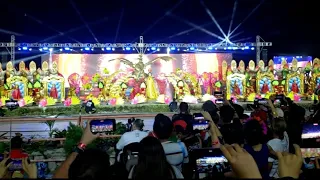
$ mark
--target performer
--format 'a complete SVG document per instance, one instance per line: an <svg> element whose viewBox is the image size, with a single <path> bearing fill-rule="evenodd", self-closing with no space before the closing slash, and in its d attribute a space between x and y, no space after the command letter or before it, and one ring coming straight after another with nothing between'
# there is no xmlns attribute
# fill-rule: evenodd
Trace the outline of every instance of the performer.
<svg viewBox="0 0 320 180"><path fill-rule="evenodd" d="M20 88L19 90L19 85L15 85L14 89L12 93L12 95L13 99L18 100L22 98L21 95Z"/></svg>
<svg viewBox="0 0 320 180"><path fill-rule="evenodd" d="M239 87L236 81L234 81L233 88L233 94L237 96L241 94L240 88Z"/></svg>
<svg viewBox="0 0 320 180"><path fill-rule="evenodd" d="M291 91L295 93L299 93L299 88L295 80L294 80L291 87Z"/></svg>
<svg viewBox="0 0 320 180"><path fill-rule="evenodd" d="M265 93L269 92L269 87L267 83L268 82L264 82L263 87L262 85L261 92L263 94L267 94Z"/></svg>
<svg viewBox="0 0 320 180"><path fill-rule="evenodd" d="M149 99L153 100L157 99L158 95L158 93L155 82L152 76L149 74L148 78L147 76L146 85L147 83L146 92L146 97Z"/></svg>
<svg viewBox="0 0 320 180"><path fill-rule="evenodd" d="M52 97L54 99L58 99L58 94L57 89L55 84L53 84L50 90L50 97Z"/></svg>

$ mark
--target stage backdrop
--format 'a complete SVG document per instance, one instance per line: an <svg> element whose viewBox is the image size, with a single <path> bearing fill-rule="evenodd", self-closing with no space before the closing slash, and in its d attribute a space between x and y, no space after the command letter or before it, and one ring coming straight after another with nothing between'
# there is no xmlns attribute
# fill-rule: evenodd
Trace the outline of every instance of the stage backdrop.
<svg viewBox="0 0 320 180"><path fill-rule="evenodd" d="M106 68L112 73L120 69L126 69L126 65L122 64L119 60L109 62L109 60L119 58L125 58L134 62L134 64L137 60L138 54L53 54L51 58L58 64L58 71L66 78L73 73L77 73L81 75L86 73L90 75L97 73L102 73L103 69ZM167 62L160 60L156 62L146 69L146 71L150 68L152 69L152 73L155 77L161 73L167 74L172 72L179 68L185 71L192 73L196 73L201 74L204 72L220 72L221 76L221 69L222 61L226 60L229 65L233 57L231 53L200 53L198 54L170 54L171 58L172 56L176 60ZM148 61L160 56L167 56L167 54L148 54L144 56L144 62L148 62ZM48 60L49 56L44 56L42 60ZM70 87L66 80L66 87Z"/></svg>

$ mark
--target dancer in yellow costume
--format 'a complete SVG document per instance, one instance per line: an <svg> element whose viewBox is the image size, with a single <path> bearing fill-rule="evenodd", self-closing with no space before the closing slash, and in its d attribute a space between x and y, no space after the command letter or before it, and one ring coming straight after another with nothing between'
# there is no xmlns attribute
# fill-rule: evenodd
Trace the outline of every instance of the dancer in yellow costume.
<svg viewBox="0 0 320 180"><path fill-rule="evenodd" d="M157 99L159 95L158 94L158 90L156 85L156 81L153 78L151 74L149 74L146 80L146 85L147 85L146 89L146 93L147 99L154 100L156 100Z"/></svg>

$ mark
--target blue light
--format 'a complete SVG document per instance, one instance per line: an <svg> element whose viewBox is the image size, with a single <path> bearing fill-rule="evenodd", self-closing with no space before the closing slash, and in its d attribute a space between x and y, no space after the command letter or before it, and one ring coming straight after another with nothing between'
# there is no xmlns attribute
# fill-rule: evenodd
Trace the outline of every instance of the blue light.
<svg viewBox="0 0 320 180"><path fill-rule="evenodd" d="M112 51L115 51L115 48L112 48Z"/></svg>
<svg viewBox="0 0 320 180"><path fill-rule="evenodd" d="M160 48L158 48L157 51L160 51Z"/></svg>
<svg viewBox="0 0 320 180"><path fill-rule="evenodd" d="M42 48L40 48L39 51L42 51Z"/></svg>
<svg viewBox="0 0 320 180"><path fill-rule="evenodd" d="M48 47L44 47L43 50L48 50Z"/></svg>
<svg viewBox="0 0 320 180"><path fill-rule="evenodd" d="M256 48L252 47L251 50L254 50Z"/></svg>
<svg viewBox="0 0 320 180"><path fill-rule="evenodd" d="M86 47L85 50L90 50L90 48L88 47Z"/></svg>
<svg viewBox="0 0 320 180"><path fill-rule="evenodd" d="M190 47L190 50L195 50L195 48L194 47Z"/></svg>
<svg viewBox="0 0 320 180"><path fill-rule="evenodd" d="M233 50L237 50L238 48L237 47L233 47Z"/></svg>
<svg viewBox="0 0 320 180"><path fill-rule="evenodd" d="M131 48L130 47L126 47L125 50L130 50Z"/></svg>
<svg viewBox="0 0 320 180"><path fill-rule="evenodd" d="M106 50L110 51L112 49L109 47L107 47Z"/></svg>
<svg viewBox="0 0 320 180"><path fill-rule="evenodd" d="M249 49L248 45L247 47L246 45L245 49Z"/></svg>
<svg viewBox="0 0 320 180"><path fill-rule="evenodd" d="M246 48L241 48L241 50L244 50Z"/></svg>
<svg viewBox="0 0 320 180"><path fill-rule="evenodd" d="M70 48L68 47L66 47L65 50L70 50Z"/></svg>
<svg viewBox="0 0 320 180"><path fill-rule="evenodd" d="M24 50L28 50L28 48L26 47L21 48Z"/></svg>
<svg viewBox="0 0 320 180"><path fill-rule="evenodd" d="M231 47L226 48L229 49L229 50L233 48Z"/></svg>
<svg viewBox="0 0 320 180"><path fill-rule="evenodd" d="M224 48L225 51L227 48Z"/></svg>
<svg viewBox="0 0 320 180"><path fill-rule="evenodd" d="M21 50L20 46L18 49L19 50Z"/></svg>
<svg viewBox="0 0 320 180"><path fill-rule="evenodd" d="M172 50L173 50L177 49L174 47L169 48Z"/></svg>
<svg viewBox="0 0 320 180"><path fill-rule="evenodd" d="M102 51L104 51L104 48L101 48Z"/></svg>
<svg viewBox="0 0 320 180"><path fill-rule="evenodd" d="M208 47L209 51L210 50L214 49L212 47Z"/></svg>
<svg viewBox="0 0 320 180"><path fill-rule="evenodd" d="M29 51L32 51L32 48L29 48Z"/></svg>
<svg viewBox="0 0 320 180"><path fill-rule="evenodd" d="M156 50L156 48L155 47L151 47L151 50Z"/></svg>

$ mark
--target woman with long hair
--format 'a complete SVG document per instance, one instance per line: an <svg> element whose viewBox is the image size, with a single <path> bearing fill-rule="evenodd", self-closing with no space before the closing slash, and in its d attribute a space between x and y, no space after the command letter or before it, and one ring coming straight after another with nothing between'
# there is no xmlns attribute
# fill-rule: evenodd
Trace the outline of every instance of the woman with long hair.
<svg viewBox="0 0 320 180"><path fill-rule="evenodd" d="M149 136L145 138L140 142L141 146L138 157L139 158L138 163L137 165L132 168L129 174L129 179L151 179L155 178L160 179L162 178L169 179L183 178L183 176L179 170L175 167L170 165L167 161L165 153L163 148L160 142L157 138Z"/></svg>

